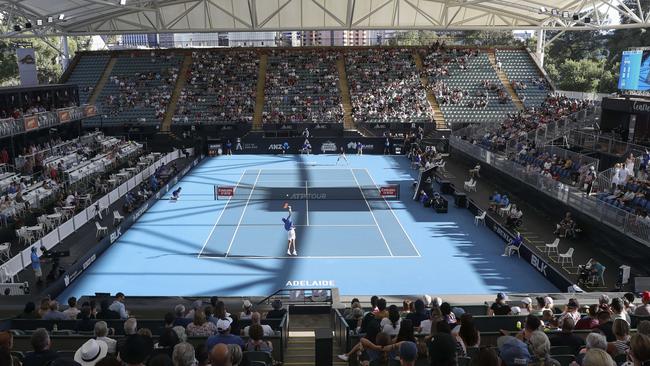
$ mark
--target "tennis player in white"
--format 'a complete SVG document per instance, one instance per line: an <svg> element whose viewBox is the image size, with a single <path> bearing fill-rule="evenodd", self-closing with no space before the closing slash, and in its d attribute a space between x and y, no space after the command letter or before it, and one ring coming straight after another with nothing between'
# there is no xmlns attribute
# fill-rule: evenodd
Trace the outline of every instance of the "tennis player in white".
<svg viewBox="0 0 650 366"><path fill-rule="evenodd" d="M289 213L287 218L281 218L284 223L284 227L287 232L288 238L288 246L287 253L290 257L292 255L297 256L295 241L296 235L295 230L295 226L291 219L292 211L291 206L287 206Z"/></svg>
<svg viewBox="0 0 650 366"><path fill-rule="evenodd" d="M345 154L344 148L342 147L340 147L339 155L337 159L336 165L338 165L338 164L341 159L345 160L346 164L350 165L349 164L349 162Z"/></svg>

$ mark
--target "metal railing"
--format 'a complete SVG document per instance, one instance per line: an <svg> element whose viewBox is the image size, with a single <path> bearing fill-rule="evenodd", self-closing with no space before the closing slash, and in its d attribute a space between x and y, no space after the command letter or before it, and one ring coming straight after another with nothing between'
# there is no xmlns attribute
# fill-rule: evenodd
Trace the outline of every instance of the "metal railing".
<svg viewBox="0 0 650 366"><path fill-rule="evenodd" d="M598 152L621 156L627 154L632 153L636 156L644 154L647 148L646 146L639 145L629 142L619 140L611 136L603 136L595 133L573 130L568 133L567 139L571 144L580 146Z"/></svg>
<svg viewBox="0 0 650 366"><path fill-rule="evenodd" d="M633 238L650 247L650 225L633 213L607 203L584 192L577 187L557 181L526 169L521 165L483 148L456 137L450 139L451 147L495 168L508 175L528 185L574 209ZM592 189L603 190L599 186Z"/></svg>
<svg viewBox="0 0 650 366"><path fill-rule="evenodd" d="M17 118L10 118L0 119L0 137L7 137L39 129L52 127L61 124L79 120L85 117L85 108L89 105L83 105L74 107L60 108L53 111L44 112L27 115ZM26 120L36 117L37 125L27 127ZM62 121L59 115L62 112L66 112L68 120Z"/></svg>
<svg viewBox="0 0 650 366"><path fill-rule="evenodd" d="M350 349L350 340L349 336L351 331L348 324L346 320L343 316L338 309L332 309L332 320L335 338L338 343L339 347L347 353Z"/></svg>

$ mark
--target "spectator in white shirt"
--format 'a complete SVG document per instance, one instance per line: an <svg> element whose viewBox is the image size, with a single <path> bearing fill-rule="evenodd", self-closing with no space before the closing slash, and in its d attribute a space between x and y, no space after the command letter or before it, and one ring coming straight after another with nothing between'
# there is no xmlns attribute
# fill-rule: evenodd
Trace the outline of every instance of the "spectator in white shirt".
<svg viewBox="0 0 650 366"><path fill-rule="evenodd" d="M257 324L262 326L262 328L264 332L264 336L266 337L273 336L275 333L272 328L272 327L266 324L261 324L261 316L259 312L253 312L251 315L251 325ZM244 336L248 336L248 331L249 333L250 326L246 326L243 330L242 333Z"/></svg>
<svg viewBox="0 0 650 366"><path fill-rule="evenodd" d="M106 321L97 321L94 326L94 334L96 339L103 341L108 345L108 354L116 354L117 341L113 339L108 337L108 329Z"/></svg>
<svg viewBox="0 0 650 366"><path fill-rule="evenodd" d="M119 292L115 295L115 299L113 303L109 306L109 310L117 312L120 316L121 319L127 319L129 316L124 304L125 296L123 293Z"/></svg>
<svg viewBox="0 0 650 366"><path fill-rule="evenodd" d="M391 305L388 309L388 317L381 320L380 325L381 331L386 333L392 336L397 335L399 332L401 322L401 318L398 309L396 305Z"/></svg>
<svg viewBox="0 0 650 366"><path fill-rule="evenodd" d="M64 310L63 313L67 315L69 319L73 320L77 319L77 315L80 313L80 309L76 308L77 303L77 299L74 297L70 297L68 300L68 305L69 305L68 309Z"/></svg>
<svg viewBox="0 0 650 366"><path fill-rule="evenodd" d="M565 309L564 313L560 317L558 321L558 325L561 329L564 319L568 317L572 318L575 324L580 320L581 316L579 312L579 305L577 299L571 298L568 302Z"/></svg>

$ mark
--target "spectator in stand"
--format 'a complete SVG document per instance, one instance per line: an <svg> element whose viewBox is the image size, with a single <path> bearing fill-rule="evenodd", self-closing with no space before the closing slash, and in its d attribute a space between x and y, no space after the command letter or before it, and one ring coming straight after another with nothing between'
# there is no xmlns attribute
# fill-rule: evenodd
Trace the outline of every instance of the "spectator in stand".
<svg viewBox="0 0 650 366"><path fill-rule="evenodd" d="M255 324L250 326L249 335L250 338L243 348L244 351L260 351L265 352L272 353L273 349L272 343L263 339L264 335L264 331L261 325Z"/></svg>
<svg viewBox="0 0 650 366"><path fill-rule="evenodd" d="M171 358L173 357L174 347L178 344L182 342L176 332L172 329L169 328L164 330L160 336L157 344L154 344L154 349L152 352L152 357L157 354L162 354L166 355Z"/></svg>
<svg viewBox="0 0 650 366"><path fill-rule="evenodd" d="M424 303L422 299L418 299L413 303L414 311L406 315L406 319L408 319L412 321L414 327L419 327L421 322L428 319L429 317L426 312L426 308Z"/></svg>
<svg viewBox="0 0 650 366"><path fill-rule="evenodd" d="M613 321L611 315L609 311L600 311L598 314L598 320L599 324L598 329L600 332L606 336L607 342L615 342L616 338L613 332Z"/></svg>
<svg viewBox="0 0 650 366"><path fill-rule="evenodd" d="M279 299L275 299L272 303L272 307L273 309L266 314L266 318L269 319L278 319L282 318L286 314L286 310L282 308L282 303Z"/></svg>
<svg viewBox="0 0 650 366"><path fill-rule="evenodd" d="M261 326L263 330L265 338L266 337L273 336L275 333L271 326L266 324L261 324L261 316L259 312L253 312L251 316L251 325L253 325L257 324ZM246 326L243 330L242 334L245 336L248 336L250 326Z"/></svg>
<svg viewBox="0 0 650 366"><path fill-rule="evenodd" d="M401 342L399 346L399 366L415 366L416 362L418 358L418 349L416 343L411 341L407 341L405 342Z"/></svg>
<svg viewBox="0 0 650 366"><path fill-rule="evenodd" d="M650 316L650 291L644 291L642 295L642 305L637 306L635 310L634 311L634 315L639 316Z"/></svg>
<svg viewBox="0 0 650 366"><path fill-rule="evenodd" d="M480 334L479 330L475 327L474 322L473 316L468 313L462 314L459 319L460 321L460 326L455 328L452 332L453 337L454 336L461 347L463 355L467 355L467 348L478 348L480 345Z"/></svg>
<svg viewBox="0 0 650 366"><path fill-rule="evenodd" d="M607 351L614 358L619 355L626 354L629 349L630 339L630 325L624 320L619 318L614 320L612 328L616 340L608 343Z"/></svg>
<svg viewBox="0 0 650 366"><path fill-rule="evenodd" d="M60 311L59 310L59 305L57 301L53 300L49 302L49 311L43 315L43 320L68 320L69 318L67 315Z"/></svg>
<svg viewBox="0 0 650 366"><path fill-rule="evenodd" d="M583 317L576 323L575 328L577 330L584 330L597 328L599 324L597 316L598 312L598 305L594 304L588 306L587 315Z"/></svg>
<svg viewBox="0 0 650 366"><path fill-rule="evenodd" d="M113 339L108 337L108 327L106 321L97 321L94 326L94 335L97 340L105 342L107 346L107 352L110 354L116 354L117 348L117 341Z"/></svg>
<svg viewBox="0 0 650 366"><path fill-rule="evenodd" d="M449 303L445 302L443 302L440 306L440 311L444 320L452 327L456 325L457 321L455 314L452 311L452 309Z"/></svg>
<svg viewBox="0 0 650 366"><path fill-rule="evenodd" d="M124 342L119 349L119 359L125 364L129 366L135 366L144 365L144 362L149 358L153 351L153 342L151 338L140 335L133 335L126 338Z"/></svg>
<svg viewBox="0 0 650 366"><path fill-rule="evenodd" d="M80 312L80 310L76 307L77 305L77 301L76 297L70 297L68 300L68 308L62 312L69 317L69 319L73 320L77 318L77 316Z"/></svg>
<svg viewBox="0 0 650 366"><path fill-rule="evenodd" d="M49 334L47 330L43 328L38 328L32 334L30 340L33 351L26 354L23 360L23 366L45 366L52 361L58 358L59 356L58 352L50 349L51 345L51 342Z"/></svg>
<svg viewBox="0 0 650 366"><path fill-rule="evenodd" d="M74 357L74 361L78 363L82 366L94 366L98 362L104 358L105 358L108 352L108 347L106 343L100 340L93 339L89 339L75 352Z"/></svg>
<svg viewBox="0 0 650 366"><path fill-rule="evenodd" d="M576 363L579 365L584 365L583 362L584 358L589 351L594 350L600 350L606 354L607 346L607 342L606 338L603 334L592 332L587 335L585 342L585 348L581 349L576 358Z"/></svg>
<svg viewBox="0 0 650 366"><path fill-rule="evenodd" d="M561 346L569 347L572 354L577 354L579 350L583 347L585 343L583 339L573 333L574 327L574 323L573 318L569 317L564 320L562 324L562 328L560 333L556 333L550 336L550 343L552 347Z"/></svg>
<svg viewBox="0 0 650 366"><path fill-rule="evenodd" d="M224 344L217 344L213 347L209 348L210 355L209 358L210 362L210 366L233 366L231 359L231 356L228 345Z"/></svg>
<svg viewBox="0 0 650 366"><path fill-rule="evenodd" d="M112 304L110 305L109 310L113 311L118 313L121 319L126 319L130 316L126 310L124 303L125 299L125 295L123 293L119 292L115 295L115 298Z"/></svg>
<svg viewBox="0 0 650 366"><path fill-rule="evenodd" d="M489 307L487 316L488 315L492 316L497 315L508 315L511 311L511 307L507 304L508 298L506 294L502 292L498 293L494 303Z"/></svg>
<svg viewBox="0 0 650 366"><path fill-rule="evenodd" d="M243 348L244 343L240 336L230 334L232 321L227 318L225 319L219 319L217 323L218 334L211 336L207 339L206 345L208 349L212 349L215 345L223 343L224 344L236 344Z"/></svg>
<svg viewBox="0 0 650 366"><path fill-rule="evenodd" d="M512 336L502 336L497 339L497 343L501 360L505 366L528 365L532 360L528 345L522 341Z"/></svg>
<svg viewBox="0 0 650 366"><path fill-rule="evenodd" d="M550 356L550 349L551 345L547 336L544 332L538 330L532 333L529 339L530 345L533 355L533 364L544 366L560 366L561 364Z"/></svg>
<svg viewBox="0 0 650 366"><path fill-rule="evenodd" d="M398 309L396 305L391 305L388 309L388 317L381 319L380 325L382 332L386 333L391 336L395 336L399 333L401 318Z"/></svg>
<svg viewBox="0 0 650 366"><path fill-rule="evenodd" d="M629 324L631 324L631 320L629 314L625 311L624 302L623 298L616 298L612 299L610 307L612 315L612 320L619 319L619 318L625 320Z"/></svg>
<svg viewBox="0 0 650 366"><path fill-rule="evenodd" d="M562 324L565 319L570 318L573 320L573 324L577 323L580 320L581 316L579 312L579 305L577 299L574 298L570 298L566 306L564 311L558 320L559 327L562 327Z"/></svg>
<svg viewBox="0 0 650 366"><path fill-rule="evenodd" d="M421 321L419 329L419 333L427 335L432 334L432 329L435 330L435 327L433 328L438 321L443 320L443 317L439 307L432 307L430 314L430 318L425 320Z"/></svg>
<svg viewBox="0 0 650 366"><path fill-rule="evenodd" d="M192 322L192 318L186 318L185 313L185 306L181 304L177 304L174 309L174 313L175 317L174 326L180 326L185 327L191 323Z"/></svg>
<svg viewBox="0 0 650 366"><path fill-rule="evenodd" d="M187 335L191 337L198 336L208 337L217 333L217 327L214 323L207 321L205 313L202 309L199 309L194 312L193 322L187 325L186 329Z"/></svg>
<svg viewBox="0 0 650 366"><path fill-rule="evenodd" d="M25 304L23 312L16 317L18 319L38 319L39 317L36 311L35 303L30 301Z"/></svg>
<svg viewBox="0 0 650 366"><path fill-rule="evenodd" d="M173 350L172 357L173 366L196 366L198 362L195 356L195 349L190 343L184 342L175 345Z"/></svg>
<svg viewBox="0 0 650 366"><path fill-rule="evenodd" d="M520 314L518 315L528 315L532 313L533 311L532 304L532 300L530 297L526 297L521 300L522 304Z"/></svg>
<svg viewBox="0 0 650 366"><path fill-rule="evenodd" d="M242 310L242 311L239 318L241 320L247 319L251 319L252 315L252 303L247 299L243 301Z"/></svg>
<svg viewBox="0 0 650 366"><path fill-rule="evenodd" d="M629 358L633 365L634 366L646 366L650 360L650 337L642 334L635 334L631 339L630 343L630 347Z"/></svg>
<svg viewBox="0 0 650 366"><path fill-rule="evenodd" d="M582 366L616 366L616 363L607 352L600 349L591 349L585 353L584 357L582 360Z"/></svg>
<svg viewBox="0 0 650 366"><path fill-rule="evenodd" d="M430 361L430 365L435 366L446 366L455 365L455 361L457 356L457 343L453 336L450 334L451 330L448 323L444 320L436 323L435 332L428 343L428 349Z"/></svg>

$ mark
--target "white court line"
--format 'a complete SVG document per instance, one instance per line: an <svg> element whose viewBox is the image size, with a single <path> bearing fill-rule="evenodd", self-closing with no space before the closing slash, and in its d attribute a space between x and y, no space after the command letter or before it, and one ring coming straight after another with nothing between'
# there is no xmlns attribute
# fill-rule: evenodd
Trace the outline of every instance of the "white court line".
<svg viewBox="0 0 650 366"><path fill-rule="evenodd" d="M373 224L372 225L368 224L367 225L357 224L311 224L307 225L293 225L299 227L305 227L309 226L310 227L370 227L374 228L377 226ZM239 227L277 227L279 224L240 224ZM237 226L234 224L229 224L225 225L219 225L223 227L232 226ZM299 211L293 211L294 214Z"/></svg>
<svg viewBox="0 0 650 366"><path fill-rule="evenodd" d="M308 181L305 181L305 189L306 213L306 219L307 225L305 226L309 226L309 204L308 185Z"/></svg>
<svg viewBox="0 0 650 366"><path fill-rule="evenodd" d="M229 256L231 257L217 256L204 255L200 258L204 259L223 260L234 260L241 259L245 260L256 259L393 259L404 258L408 259L417 258L422 258L417 256Z"/></svg>
<svg viewBox="0 0 650 366"><path fill-rule="evenodd" d="M225 255L227 257L230 251L238 231L241 223L246 211L250 201L252 194L254 191L261 172L261 170L258 170L258 173L256 179L250 192L244 208L241 215L238 223L234 233L232 237Z"/></svg>
<svg viewBox="0 0 650 366"><path fill-rule="evenodd" d="M384 201L400 226L404 233L415 250L419 258L421 255L418 249L415 245L405 229L404 228L400 221L397 217L392 208L389 202L384 197ZM376 183L367 168L364 169L370 178L373 183L374 186L377 186Z"/></svg>
<svg viewBox="0 0 650 366"><path fill-rule="evenodd" d="M384 241L387 248L389 252L391 257L393 257L393 254L380 227L379 226L375 216L367 200L366 199L362 189L352 169L350 169L351 172L354 179L369 210L378 229L381 236Z"/></svg>
<svg viewBox="0 0 650 366"><path fill-rule="evenodd" d="M227 208L232 198L232 196L230 196L227 201L220 213L203 245L197 257L198 258L200 258L207 244L210 239L220 220L223 214ZM243 177L246 174L247 170L246 168L241 175L236 185L237 187L241 181Z"/></svg>

